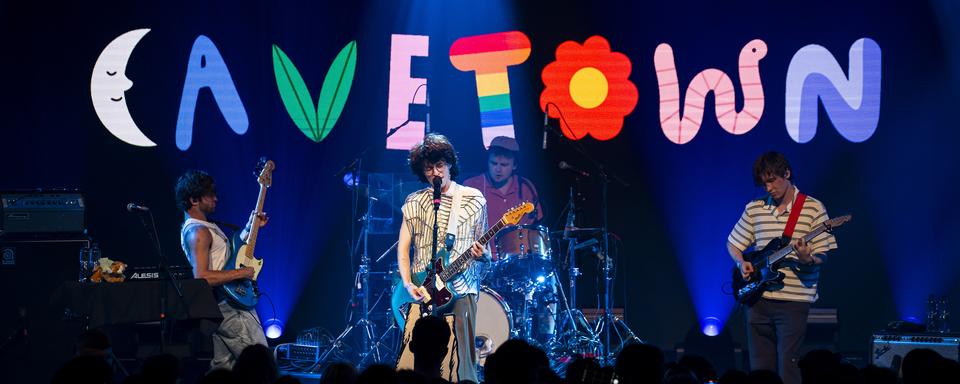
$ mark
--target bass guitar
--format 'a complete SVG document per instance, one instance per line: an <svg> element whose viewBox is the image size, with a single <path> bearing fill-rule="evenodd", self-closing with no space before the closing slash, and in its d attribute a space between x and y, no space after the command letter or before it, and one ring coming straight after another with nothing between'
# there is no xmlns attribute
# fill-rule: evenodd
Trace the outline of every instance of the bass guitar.
<svg viewBox="0 0 960 384"><path fill-rule="evenodd" d="M240 269L246 267L254 268L254 275L252 279L244 279L236 280L223 284L220 289L230 305L236 308L247 310L253 309L258 301L259 293L256 281L263 265L263 260L254 256L254 251L258 234L259 225L252 225L246 243L238 235L233 236L233 251L226 262L224 270ZM262 213L267 189L272 185L272 173L276 165L270 160L262 159L258 165L259 172L255 172L258 176L257 180L260 187L255 210L257 217Z"/></svg>
<svg viewBox="0 0 960 384"><path fill-rule="evenodd" d="M433 262L422 272L412 274L411 279L418 286L417 290L423 298L422 302L426 307L426 312L442 311L448 308L459 296L455 293L451 280L467 269L474 258L468 250L463 253L451 262L449 252L445 249L441 249L437 254ZM524 215L533 211L534 207L530 202L523 202L519 206L509 209L496 224L490 228L486 232L477 242L483 246L504 227L518 224ZM394 288L391 300L391 307L398 325L404 330L405 318L403 314L403 307L407 304L418 302L409 293L401 280Z"/></svg>
<svg viewBox="0 0 960 384"><path fill-rule="evenodd" d="M786 274L778 270L788 263L782 261L788 255L796 251L789 238L781 236L773 239L762 249L743 254L743 259L753 265L754 271L745 281L738 267L733 268L733 280L732 284L734 297L739 303L751 306L760 299L764 291L779 289L783 286L782 282ZM852 215L845 215L828 220L814 228L810 233L803 237L804 242L808 242L824 232L828 232L852 219ZM796 273L796 264L792 267Z"/></svg>

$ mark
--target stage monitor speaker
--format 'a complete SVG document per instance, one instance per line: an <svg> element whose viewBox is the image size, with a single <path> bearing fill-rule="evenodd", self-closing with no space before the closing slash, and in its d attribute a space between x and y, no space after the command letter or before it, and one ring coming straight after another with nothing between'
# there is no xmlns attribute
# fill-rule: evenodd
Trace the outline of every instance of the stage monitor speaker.
<svg viewBox="0 0 960 384"><path fill-rule="evenodd" d="M891 333L873 334L871 349L872 364L893 369L899 371L900 364L907 353L915 349L924 348L930 349L949 359L956 361L960 358L960 334L913 334Z"/></svg>

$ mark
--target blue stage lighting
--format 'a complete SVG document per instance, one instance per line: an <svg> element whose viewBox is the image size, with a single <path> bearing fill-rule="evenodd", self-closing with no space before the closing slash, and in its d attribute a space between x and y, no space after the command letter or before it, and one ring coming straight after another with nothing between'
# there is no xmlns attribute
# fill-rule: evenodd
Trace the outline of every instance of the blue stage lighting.
<svg viewBox="0 0 960 384"><path fill-rule="evenodd" d="M272 318L263 323L265 327L265 333L267 338L274 339L278 338L282 335L283 331L283 324L280 320L275 318Z"/></svg>
<svg viewBox="0 0 960 384"><path fill-rule="evenodd" d="M536 278L537 283L541 283L545 282L545 277L542 275L538 276Z"/></svg>
<svg viewBox="0 0 960 384"><path fill-rule="evenodd" d="M720 333L722 326L722 322L716 317L705 317L701 323L702 328L702 332L706 335L711 337L716 336Z"/></svg>

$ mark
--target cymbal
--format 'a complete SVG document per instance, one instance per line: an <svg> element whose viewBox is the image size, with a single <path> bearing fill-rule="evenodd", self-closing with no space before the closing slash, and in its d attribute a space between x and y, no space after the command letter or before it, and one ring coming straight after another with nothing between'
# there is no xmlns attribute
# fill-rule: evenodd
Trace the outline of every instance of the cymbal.
<svg viewBox="0 0 960 384"><path fill-rule="evenodd" d="M570 227L570 228L553 231L550 232L550 235L563 235L564 233L568 233L576 235L585 235L597 233L601 231L601 228L583 227Z"/></svg>

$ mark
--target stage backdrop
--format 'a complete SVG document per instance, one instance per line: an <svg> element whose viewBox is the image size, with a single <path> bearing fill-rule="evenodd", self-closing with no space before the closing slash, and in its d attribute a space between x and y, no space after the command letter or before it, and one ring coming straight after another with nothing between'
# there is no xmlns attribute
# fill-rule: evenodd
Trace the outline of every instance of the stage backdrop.
<svg viewBox="0 0 960 384"><path fill-rule="evenodd" d="M259 284L270 297L258 306L262 319L276 318L286 326L281 340L292 340L299 330L319 326L336 333L347 324L361 248L351 253L349 240L360 232L356 219L367 209L365 194L355 203L340 171L360 157L360 183L366 185L369 173L393 173L413 181L405 162L406 150L427 131L446 134L456 146L465 177L483 171L486 145L496 135L516 136L521 148L520 171L541 189L546 225L558 229L570 186L582 195L577 225L594 228L602 224L600 164L610 177L608 213L612 255L617 258L614 306L626 308L626 319L640 338L669 349L692 328L727 327L739 339L743 328L729 294L730 261L724 243L748 200L764 193L751 180L752 161L764 151L779 150L789 157L798 189L823 201L831 216L853 214L853 221L836 231L839 247L823 270L819 306L840 309L840 350L865 350L870 332L896 319L925 319L927 294L957 294L958 262L952 244L958 228L952 194L957 190L956 116L960 84L960 8L949 0L911 2L838 1L713 3L442 1L376 2L141 2L64 4L7 3L0 12L3 47L3 188L79 188L86 196L88 228L106 256L140 266L156 263L155 253L135 216L123 210L128 201L151 207L165 253L176 264L187 264L179 245L180 212L174 203L173 183L186 169L201 168L215 176L220 199L215 218L243 225L258 192L252 166L261 155L278 164L265 206L271 221L262 231L256 252L267 260ZM598 305L597 259L580 257L579 303L588 308ZM368 254L379 257L397 236L388 229L370 235ZM578 180L556 166L563 160L592 175ZM372 269L386 271L395 258L392 252ZM548 111L551 134L543 145L544 111ZM392 138L384 139L389 128L405 124Z"/></svg>

